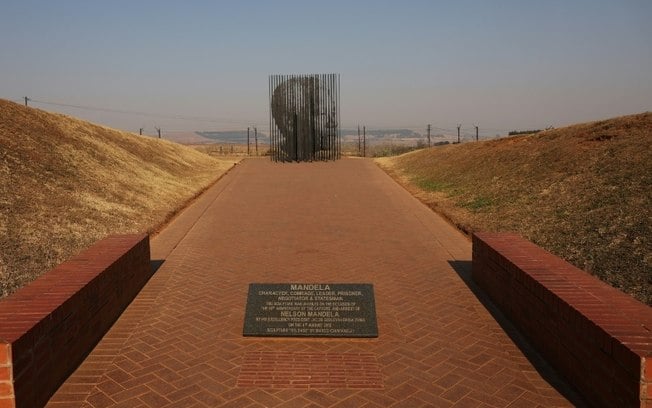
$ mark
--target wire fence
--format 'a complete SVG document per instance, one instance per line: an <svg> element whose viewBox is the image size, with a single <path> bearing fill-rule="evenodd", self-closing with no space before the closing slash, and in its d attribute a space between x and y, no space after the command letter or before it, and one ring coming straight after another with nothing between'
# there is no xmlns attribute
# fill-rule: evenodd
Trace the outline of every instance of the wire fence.
<svg viewBox="0 0 652 408"><path fill-rule="evenodd" d="M265 118L251 121L226 118L152 112L136 110L119 109L26 97L7 99L13 102L23 103L27 106L64 108L55 111L65 110L59 113L67 113L71 109L140 117L144 119L165 119L174 121L193 122L192 126L162 129L160 125L144 126L129 130L142 134L147 129L156 129L157 133L150 135L174 139L176 133L188 133L197 135L197 140L204 138L203 142L227 145L246 145L250 153L252 138L243 138L248 129L258 129L255 142L265 147L270 144L270 126ZM380 152L400 152L406 149L420 148L453 143L462 143L497 138L507 136L516 129L484 128L477 124L469 125L458 124L454 125L437 123L437 121L428 121L431 123L396 127L384 126L362 126L365 130L365 136L359 134L359 126L348 124L339 127L339 136L344 155L354 150L359 155L367 155L363 148L362 138L364 137L364 145L369 147L371 155L375 146L381 146ZM224 147L221 151L230 152L232 148ZM209 131L203 130L209 127Z"/></svg>

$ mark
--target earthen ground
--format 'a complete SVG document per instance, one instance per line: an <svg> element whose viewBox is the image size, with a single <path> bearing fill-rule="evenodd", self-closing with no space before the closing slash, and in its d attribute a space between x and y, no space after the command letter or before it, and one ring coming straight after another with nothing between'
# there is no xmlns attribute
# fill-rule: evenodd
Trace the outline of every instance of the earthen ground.
<svg viewBox="0 0 652 408"><path fill-rule="evenodd" d="M153 266L159 270L108 333L48 403L48 407L400 407L542 407L583 405L574 391L557 376L470 281L471 247L470 240L410 195L367 159L345 159L334 162L276 164L263 159L250 159L239 164L151 241ZM373 283L380 337L372 339L266 338L241 336L249 283Z"/></svg>

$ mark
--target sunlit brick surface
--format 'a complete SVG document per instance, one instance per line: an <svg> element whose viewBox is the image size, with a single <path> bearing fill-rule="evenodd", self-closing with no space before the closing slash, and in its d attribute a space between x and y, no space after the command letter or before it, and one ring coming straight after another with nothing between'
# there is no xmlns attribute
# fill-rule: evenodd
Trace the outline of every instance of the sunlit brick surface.
<svg viewBox="0 0 652 408"><path fill-rule="evenodd" d="M6 298L0 301L0 408L7 406L25 407L29 408L42 406L111 326L151 276L149 238L146 234L109 236L68 260Z"/></svg>
<svg viewBox="0 0 652 408"><path fill-rule="evenodd" d="M244 357L237 383L239 387L278 388L382 388L382 378L379 365L374 354L370 353L363 353L279 352L247 352Z"/></svg>
<svg viewBox="0 0 652 408"><path fill-rule="evenodd" d="M277 164L255 159L241 163L152 241L152 258L166 260L104 339L50 401L49 407L304 407L371 407L408 406L530 407L571 406L578 403L569 388L520 339L510 326L498 316L498 321L475 294L470 278L471 242L402 189L368 159L345 159L335 162ZM251 282L373 282L380 336L374 339L256 338L241 336L248 286ZM359 388L346 385L296 388L267 383L253 386L246 380L270 378L268 361L279 361L284 355L298 365L284 364L285 373L300 374L309 387L316 376L349 379L346 369L353 366L353 355L362 358L363 371L372 381ZM342 358L342 366L328 363L322 373L310 372L304 364L309 355L316 359Z"/></svg>
<svg viewBox="0 0 652 408"><path fill-rule="evenodd" d="M519 236L511 233L479 233L473 236L473 278L548 360L596 406L652 406L652 393L647 366L652 356L652 308L623 293Z"/></svg>

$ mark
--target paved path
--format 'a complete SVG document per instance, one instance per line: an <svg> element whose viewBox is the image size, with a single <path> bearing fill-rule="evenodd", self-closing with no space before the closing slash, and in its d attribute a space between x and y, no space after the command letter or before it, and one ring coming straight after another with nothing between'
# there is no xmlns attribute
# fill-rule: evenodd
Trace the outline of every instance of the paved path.
<svg viewBox="0 0 652 408"><path fill-rule="evenodd" d="M304 407L360 407L417 406L502 407L571 406L578 403L572 391L530 350L468 280L471 246L466 238L407 193L367 159L347 159L326 163L278 164L252 159L241 163L152 240L152 260L164 261L148 284L86 360L50 400L49 407ZM244 338L242 332L248 283L298 282L368 282L374 284L379 332L377 339L346 339Z"/></svg>

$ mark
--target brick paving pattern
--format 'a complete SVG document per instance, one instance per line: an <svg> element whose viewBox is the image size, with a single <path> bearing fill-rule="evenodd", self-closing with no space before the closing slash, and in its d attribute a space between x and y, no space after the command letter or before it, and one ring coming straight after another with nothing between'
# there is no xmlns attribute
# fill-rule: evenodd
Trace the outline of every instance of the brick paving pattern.
<svg viewBox="0 0 652 408"><path fill-rule="evenodd" d="M379 365L374 354L370 353L325 353L319 352L305 353L264 351L248 352L244 356L237 383L238 387L279 388L382 388L382 376Z"/></svg>
<svg viewBox="0 0 652 408"><path fill-rule="evenodd" d="M48 407L419 407L542 407L583 405L577 396L529 347L469 280L471 245L469 240L407 193L367 159L347 159L326 163L276 164L254 158L238 165L152 240L152 260L160 268L95 349L50 400ZM253 283L374 283L379 335L378 339L242 337L242 331L248 284Z"/></svg>

